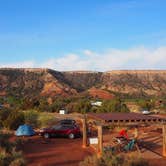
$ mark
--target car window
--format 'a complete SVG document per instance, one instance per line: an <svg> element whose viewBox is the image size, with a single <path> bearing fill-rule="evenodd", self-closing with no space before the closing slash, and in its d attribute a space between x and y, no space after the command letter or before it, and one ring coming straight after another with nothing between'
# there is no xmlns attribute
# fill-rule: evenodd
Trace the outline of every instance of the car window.
<svg viewBox="0 0 166 166"><path fill-rule="evenodd" d="M65 119L67 120L61 120L61 124L74 124L76 122L73 120L69 120Z"/></svg>
<svg viewBox="0 0 166 166"><path fill-rule="evenodd" d="M56 130L61 129L62 126L60 125L56 125L52 127L52 128Z"/></svg>
<svg viewBox="0 0 166 166"><path fill-rule="evenodd" d="M74 129L74 127L72 126L66 125L68 126L62 126L62 128L60 129L65 130L70 129Z"/></svg>
<svg viewBox="0 0 166 166"><path fill-rule="evenodd" d="M62 124L73 124L70 122L62 122Z"/></svg>
<svg viewBox="0 0 166 166"><path fill-rule="evenodd" d="M66 126L62 126L61 129L64 130L68 129L68 127Z"/></svg>

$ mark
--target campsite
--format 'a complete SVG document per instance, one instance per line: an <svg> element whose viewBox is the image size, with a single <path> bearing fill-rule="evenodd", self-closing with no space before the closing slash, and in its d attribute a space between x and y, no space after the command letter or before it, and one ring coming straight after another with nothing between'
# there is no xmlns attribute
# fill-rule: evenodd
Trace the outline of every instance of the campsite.
<svg viewBox="0 0 166 166"><path fill-rule="evenodd" d="M0 115L1 133L0 138L2 142L1 145L4 149L5 157L1 160L2 165L9 165L14 163L18 166L33 166L37 165L46 166L51 166L55 165L60 166L65 166L69 165L74 166L90 166L97 162L98 163L103 162L108 165L113 162L116 162L123 165L131 166L133 162L138 165L151 166L165 166L166 145L165 141L166 137L166 131L165 127L166 121L166 116L163 112L163 107L160 113L156 113L151 110L149 114L144 114L140 111L129 111L126 100L113 99L101 100L100 98L100 104L96 106L91 101L94 103L95 99L74 98L74 102L78 101L77 112L57 111L53 112L43 111L35 106L35 109L19 110L16 107L13 109L6 107L0 111ZM140 100L142 105L154 104L149 99L144 101ZM65 99L62 101L68 103L70 99ZM152 106L158 108L158 102L156 101L157 104ZM47 107L43 104L43 108ZM109 112L104 111L109 109Z"/></svg>
<svg viewBox="0 0 166 166"><path fill-rule="evenodd" d="M86 137L87 135L86 145L84 145L84 138L83 134L80 138L71 139L67 138L45 138L37 134L34 135L32 128L27 125L23 125L18 128L15 133L18 137L14 136L14 139L21 139L22 143L18 146L19 150L22 150L27 162L27 165L32 166L38 165L47 166L47 165L51 166L55 165L60 166L78 166L80 162L84 160L87 156L92 156L95 154L100 156L98 149L100 145L97 145L99 140L99 134L96 127L95 128L94 122L98 123L100 121L93 121L97 118L92 118L92 115L90 115L89 124L87 122L87 127L90 126L90 134L87 129ZM133 153L140 155L144 158L149 161L150 165L157 166L160 162L159 166L165 166L165 157L163 157L163 146L162 129L161 125L153 125L155 126L147 125L141 125L138 128L137 139L139 143L137 146L133 145L133 148L126 151L119 149L118 144L115 140L122 130L122 138L126 134L128 139L135 137L135 128L130 125L130 127L119 125L119 127L115 127L115 122L113 127L111 124L110 127L103 127L102 132L102 146L104 150L109 150L113 151L108 147L117 147L114 149L117 154L121 153L127 156ZM84 125L80 118L85 118L79 114L67 115L62 115L56 114L59 118L64 119L70 119L74 117L82 132L83 132ZM90 138L97 138L98 140L97 142L90 143ZM157 117L151 117L153 120L159 116L158 114ZM123 132L127 127L127 133Z"/></svg>

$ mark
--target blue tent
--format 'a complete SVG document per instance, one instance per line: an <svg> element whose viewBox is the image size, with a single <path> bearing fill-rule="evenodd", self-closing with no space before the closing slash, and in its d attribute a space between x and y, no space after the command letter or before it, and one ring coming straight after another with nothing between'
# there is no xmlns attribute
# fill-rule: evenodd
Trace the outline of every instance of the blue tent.
<svg viewBox="0 0 166 166"><path fill-rule="evenodd" d="M17 136L31 136L35 134L35 133L31 126L29 125L25 125L27 124L23 125L20 125L16 131L15 134Z"/></svg>

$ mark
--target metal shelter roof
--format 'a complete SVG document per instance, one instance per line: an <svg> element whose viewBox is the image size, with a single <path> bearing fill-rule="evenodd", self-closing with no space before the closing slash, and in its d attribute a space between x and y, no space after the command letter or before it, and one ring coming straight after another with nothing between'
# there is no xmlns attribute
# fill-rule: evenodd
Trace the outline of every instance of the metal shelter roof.
<svg viewBox="0 0 166 166"><path fill-rule="evenodd" d="M148 115L144 115L139 113L89 113L86 115L90 118L92 118L106 122L166 122L166 118L162 118Z"/></svg>

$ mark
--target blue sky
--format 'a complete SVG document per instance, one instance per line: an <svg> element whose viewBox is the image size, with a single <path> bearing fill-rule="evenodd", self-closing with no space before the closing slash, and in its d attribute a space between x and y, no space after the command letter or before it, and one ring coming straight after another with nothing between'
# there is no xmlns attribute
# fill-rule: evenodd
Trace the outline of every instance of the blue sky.
<svg viewBox="0 0 166 166"><path fill-rule="evenodd" d="M116 69L165 69L166 63L163 59L166 59L166 1L164 0L0 0L0 67L45 67L52 68L56 70L100 70L102 71Z"/></svg>

